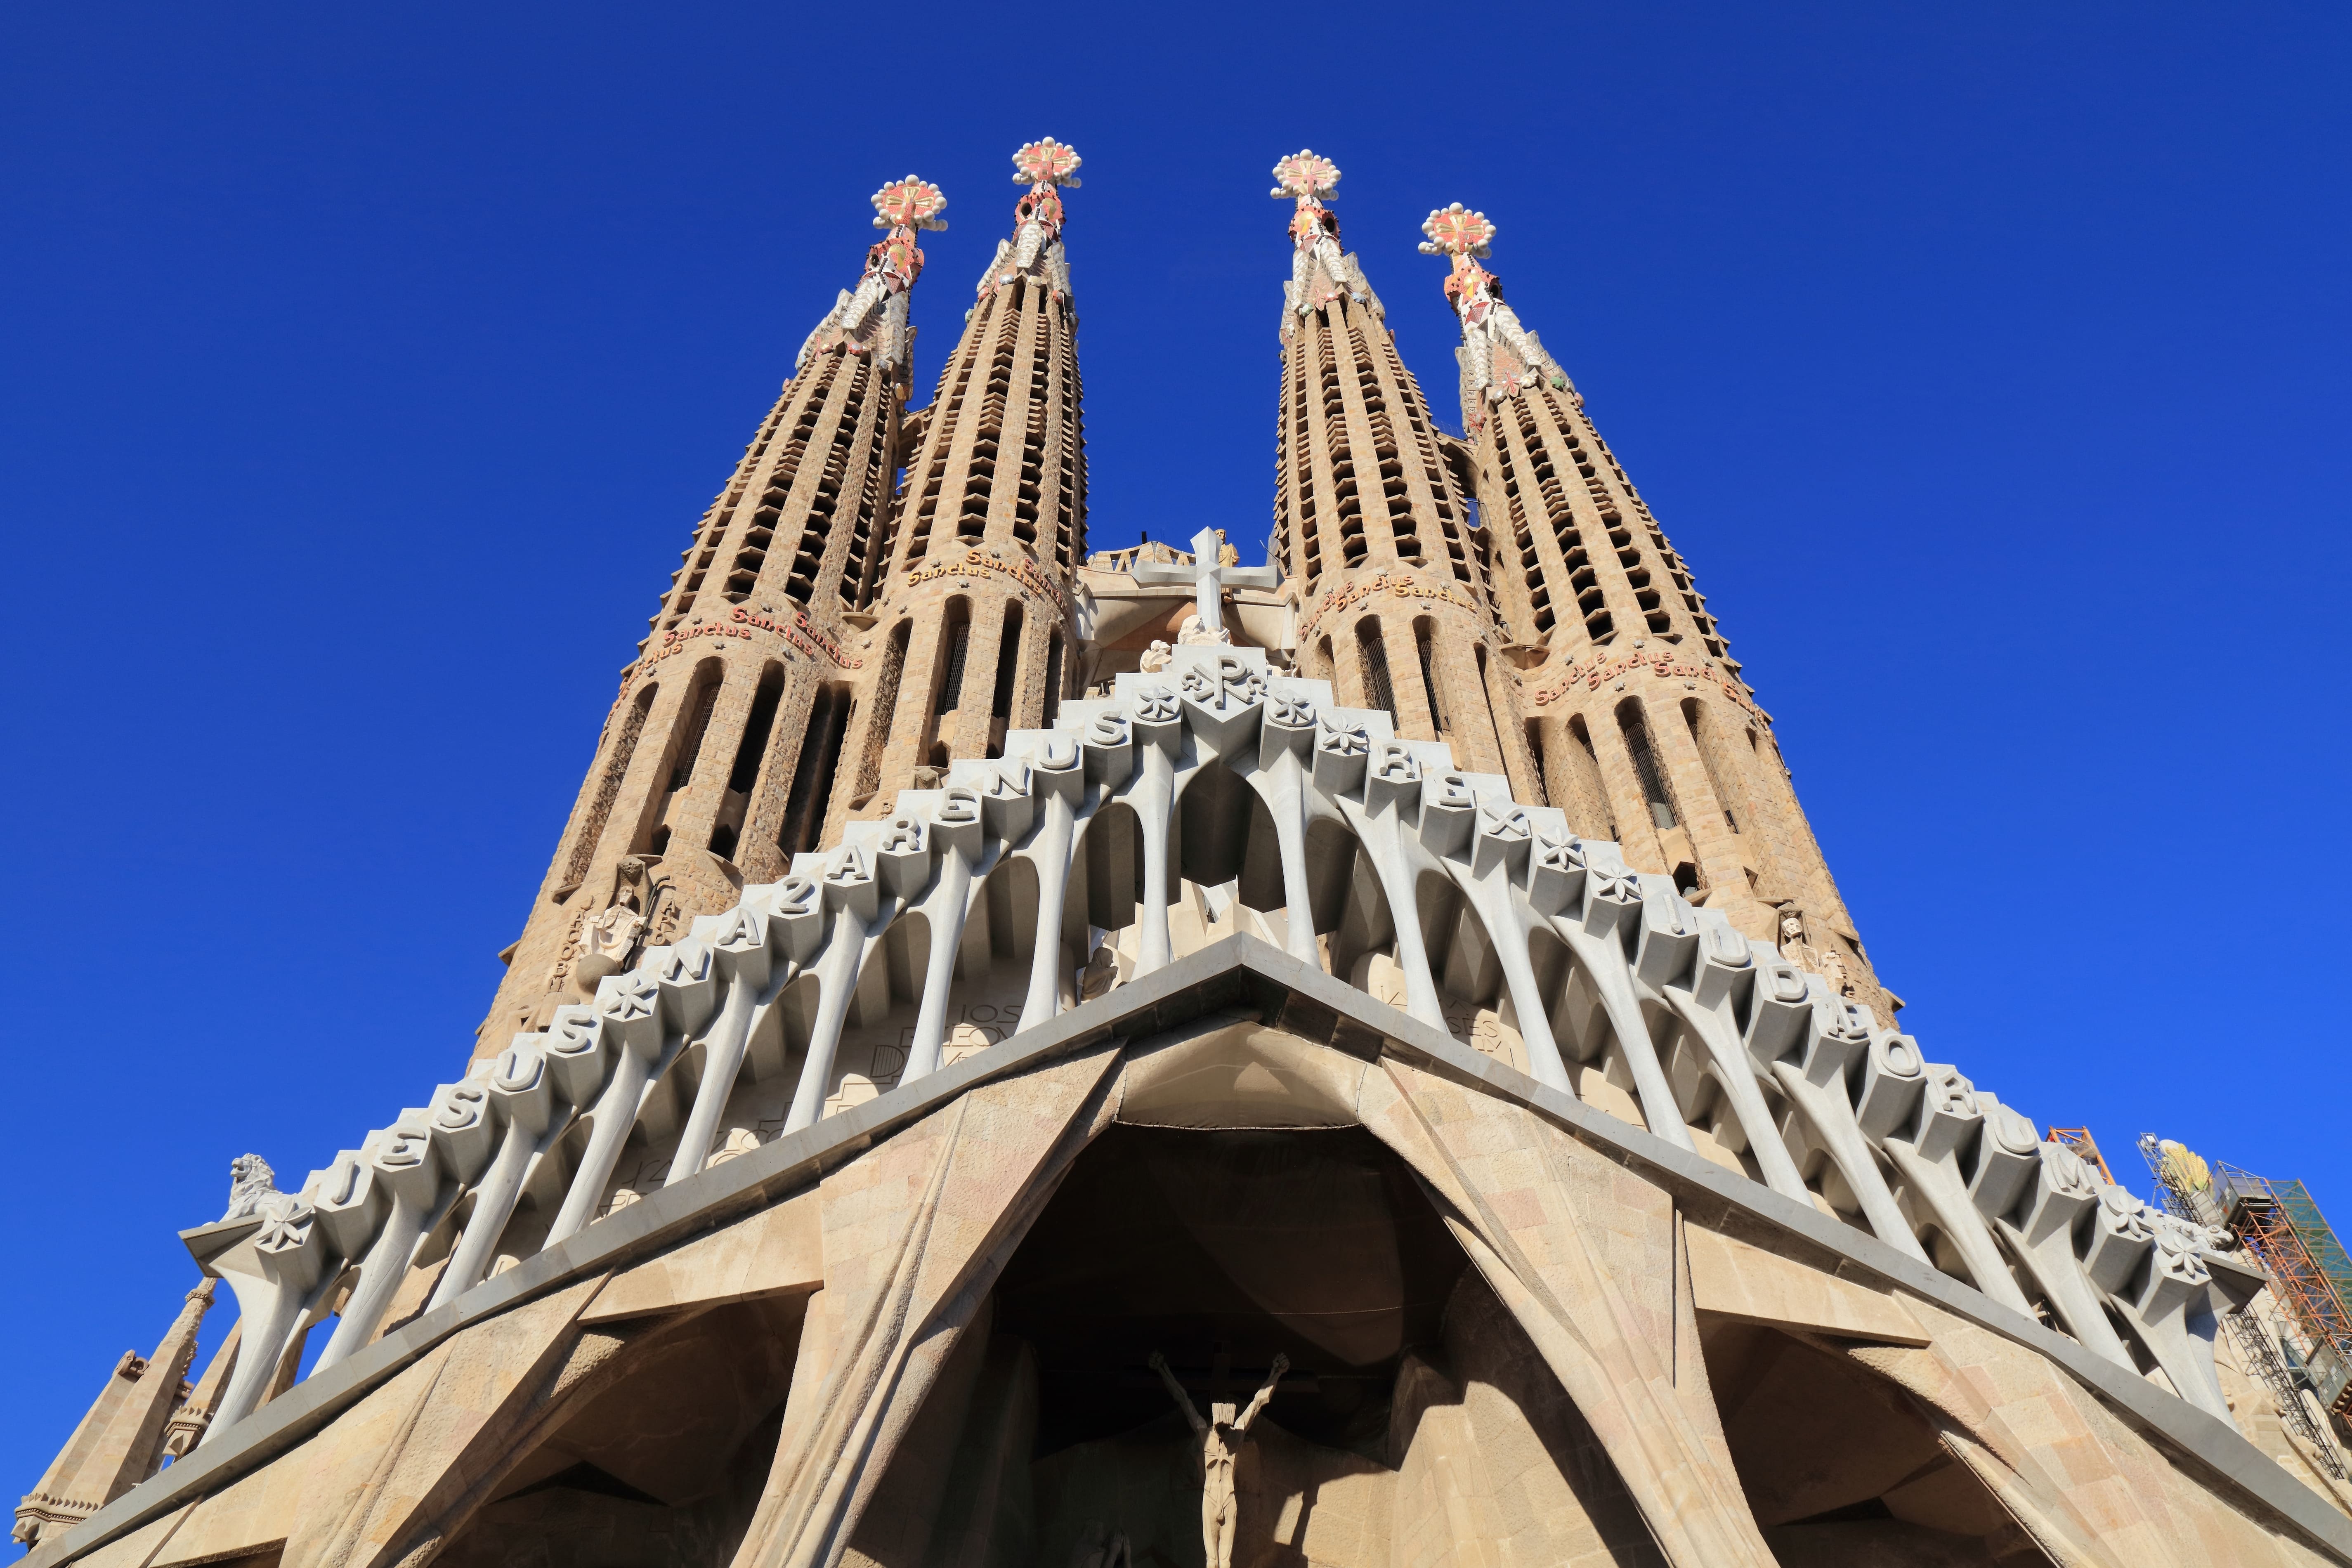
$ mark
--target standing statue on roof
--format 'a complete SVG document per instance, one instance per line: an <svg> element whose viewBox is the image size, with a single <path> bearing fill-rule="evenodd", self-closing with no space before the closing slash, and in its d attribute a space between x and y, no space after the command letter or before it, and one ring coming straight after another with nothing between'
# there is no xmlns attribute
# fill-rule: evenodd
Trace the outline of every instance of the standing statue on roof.
<svg viewBox="0 0 2352 1568"><path fill-rule="evenodd" d="M1473 258L1487 257L1497 228L1485 215L1455 204L1432 212L1423 226L1427 238L1418 248L1423 253L1449 257L1452 268L1444 288L1462 324L1463 402L1466 410L1498 401L1529 384L1542 383L1570 394L1581 405L1571 381L1504 300L1500 279Z"/></svg>
<svg viewBox="0 0 2352 1568"><path fill-rule="evenodd" d="M1023 146L1013 156L1015 183L1027 184L1030 190L1015 204L1015 231L1013 239L1001 241L978 290L984 295L1023 276L1045 284L1051 298L1061 300L1068 295L1069 279L1061 237L1066 216L1058 188L1079 186L1082 182L1076 176L1082 161L1074 149L1048 136Z"/></svg>
<svg viewBox="0 0 2352 1568"><path fill-rule="evenodd" d="M916 239L918 230L944 230L947 226L940 216L947 204L940 187L911 174L885 185L870 198L877 212L874 226L888 232L868 250L864 273L855 291L843 289L835 307L805 340L795 361L796 375L814 353L839 344L851 354L879 353L881 363L898 368L907 363L908 294L925 261Z"/></svg>
<svg viewBox="0 0 2352 1568"><path fill-rule="evenodd" d="M1331 161L1307 149L1279 160L1274 169L1276 185L1270 194L1275 199L1292 199L1296 205L1289 228L1295 249L1292 279L1286 285L1286 307L1281 335L1287 337L1293 320L1345 296L1385 314L1355 258L1340 250L1339 220L1322 202L1335 191L1341 173Z"/></svg>

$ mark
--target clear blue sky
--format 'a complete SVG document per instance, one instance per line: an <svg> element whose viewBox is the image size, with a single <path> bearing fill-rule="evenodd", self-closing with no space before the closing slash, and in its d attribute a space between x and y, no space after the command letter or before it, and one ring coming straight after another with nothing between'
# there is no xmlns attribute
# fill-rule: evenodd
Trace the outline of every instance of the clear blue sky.
<svg viewBox="0 0 2352 1568"><path fill-rule="evenodd" d="M1050 132L1087 159L1070 209L1097 547L1220 525L1261 541L1270 514L1284 212L1265 195L1275 158L1309 144L1346 170L1336 206L1434 405L1454 416L1453 327L1416 230L1429 208L1460 199L1500 223L1495 262L1691 564L1768 709L1871 952L1926 1047L2043 1122L2089 1123L2142 1191L2132 1139L2153 1129L2267 1173L2301 1176L2352 1226L2344 982L2347 815L2340 640L2346 584L2348 21L2342 6L2126 5L1133 7L74 4L0 12L0 520L6 526L16 998L6 1010L10 1419L0 1426L0 1502L28 1489L124 1347L150 1348L195 1275L173 1233L218 1214L233 1154L258 1151L291 1183L458 1070L657 592L812 324L861 261L873 188L913 169L951 198L915 302L922 399L1010 213L1010 151Z"/></svg>

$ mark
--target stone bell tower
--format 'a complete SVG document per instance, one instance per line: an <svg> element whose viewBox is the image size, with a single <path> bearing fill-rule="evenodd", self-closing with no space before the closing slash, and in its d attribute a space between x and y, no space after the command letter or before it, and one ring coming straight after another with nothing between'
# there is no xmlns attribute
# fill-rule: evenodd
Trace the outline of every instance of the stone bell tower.
<svg viewBox="0 0 2352 1568"><path fill-rule="evenodd" d="M863 273L804 341L780 396L694 533L635 661L628 665L572 813L478 1039L495 1051L516 1031L541 1026L559 1004L583 1001L643 943L667 942L698 915L730 908L744 884L779 878L794 853L817 844L851 701L869 663L854 649L890 553L892 478L902 458L901 416L911 375L908 295L924 265L917 232L944 227L940 188L910 174L883 187L872 199L886 237L870 247Z"/></svg>
<svg viewBox="0 0 2352 1568"><path fill-rule="evenodd" d="M1464 768L1509 776L1516 793L1528 795L1536 775L1517 721L1481 534L1465 502L1466 452L1436 429L1418 384L1402 362L1379 301L1354 255L1341 252L1337 218L1325 204L1341 175L1330 160L1303 150L1276 164L1274 197L1292 201L1293 265L1280 325L1283 352L1274 546L1299 592L1298 671L1331 681L1345 702L1390 711L1402 739L1448 741Z"/></svg>
<svg viewBox="0 0 2352 1568"><path fill-rule="evenodd" d="M1616 840L1634 868L1665 873L1748 935L1769 942L1891 1021L1892 1012L1797 799L1770 729L1691 574L1588 416L1572 382L1505 301L1497 277L1479 265L1496 232L1491 220L1457 204L1429 215L1422 251L1450 259L1444 289L1462 323L1461 402L1484 518L1494 537L1500 609L1519 645L1521 700L1548 798L1582 836Z"/></svg>
<svg viewBox="0 0 2352 1568"><path fill-rule="evenodd" d="M1078 185L1079 155L1048 136L1014 153L1014 182L1029 187L1015 205L1013 237L999 242L929 407L915 416L895 538L874 610L868 683L846 733L845 763L834 787L829 835L845 821L887 812L900 788L926 786L952 760L999 756L1007 731L1048 724L1075 671L1072 573L1085 560L1087 486L1076 313L1064 244L1063 189Z"/></svg>

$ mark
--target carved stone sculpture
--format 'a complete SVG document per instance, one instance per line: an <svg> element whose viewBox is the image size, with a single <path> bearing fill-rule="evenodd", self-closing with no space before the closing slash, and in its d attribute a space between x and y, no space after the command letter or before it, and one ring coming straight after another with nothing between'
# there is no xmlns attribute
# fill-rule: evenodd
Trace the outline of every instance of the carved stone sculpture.
<svg viewBox="0 0 2352 1568"><path fill-rule="evenodd" d="M231 1165L232 1191L224 1221L243 1218L257 1214L264 1195L276 1192L273 1169L257 1154L247 1153L234 1159Z"/></svg>
<svg viewBox="0 0 2352 1568"><path fill-rule="evenodd" d="M1201 1519L1206 1568L1232 1568L1238 1505L1234 1472L1241 1444L1247 1440L1250 1426L1265 1406L1289 1364L1286 1354L1276 1353L1267 1378L1238 1417L1232 1403L1213 1402L1210 1418L1204 1421L1159 1352L1149 1358L1202 1444L1201 1464L1202 1479Z"/></svg>
<svg viewBox="0 0 2352 1568"><path fill-rule="evenodd" d="M1783 909L1779 924L1779 949L1782 956L1803 970L1822 976L1834 994L1850 997L1859 994L1849 968L1836 952L1810 943L1801 910L1790 907Z"/></svg>
<svg viewBox="0 0 2352 1568"><path fill-rule="evenodd" d="M1172 649L1170 644L1161 639L1154 639L1139 660L1139 668L1148 675L1160 673L1168 668Z"/></svg>
<svg viewBox="0 0 2352 1568"><path fill-rule="evenodd" d="M1202 646L1229 646L1231 642L1230 635L1222 628L1212 629L1204 626L1198 614L1185 617L1179 629L1178 645L1189 647Z"/></svg>
<svg viewBox="0 0 2352 1568"><path fill-rule="evenodd" d="M1117 984L1118 977L1115 955L1109 946L1097 946L1080 975L1078 988L1081 1000L1091 1000L1108 993Z"/></svg>

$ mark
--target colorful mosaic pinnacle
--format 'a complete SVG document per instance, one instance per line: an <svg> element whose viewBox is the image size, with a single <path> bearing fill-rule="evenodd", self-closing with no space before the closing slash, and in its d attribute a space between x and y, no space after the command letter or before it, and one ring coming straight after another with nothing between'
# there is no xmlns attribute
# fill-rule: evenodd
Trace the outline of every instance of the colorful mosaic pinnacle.
<svg viewBox="0 0 2352 1568"><path fill-rule="evenodd" d="M1451 266L1444 289L1462 324L1465 423L1474 437L1485 426L1485 405L1538 383L1574 395L1572 383L1503 300L1500 279L1472 258L1487 257L1498 227L1481 212L1467 209L1458 202L1432 212L1422 227L1428 238L1418 247L1423 254L1448 257Z"/></svg>
<svg viewBox="0 0 2352 1568"><path fill-rule="evenodd" d="M877 228L901 227L936 231L945 230L948 226L940 216L948 203L940 187L912 174L886 184L870 198L878 214L873 224Z"/></svg>
<svg viewBox="0 0 2352 1568"><path fill-rule="evenodd" d="M1016 183L1076 187L1083 183L1076 176L1082 161L1074 149L1049 136L1022 146L1013 156L1016 172L1013 177Z"/></svg>
<svg viewBox="0 0 2352 1568"><path fill-rule="evenodd" d="M1431 213L1422 227L1429 238L1418 247L1423 254L1486 258L1497 231L1496 226L1481 212L1467 210L1458 202Z"/></svg>
<svg viewBox="0 0 2352 1568"><path fill-rule="evenodd" d="M1342 173L1332 161L1306 149L1280 159L1272 170L1276 184L1269 194L1276 199L1295 198L1302 202L1316 201L1333 195Z"/></svg>

